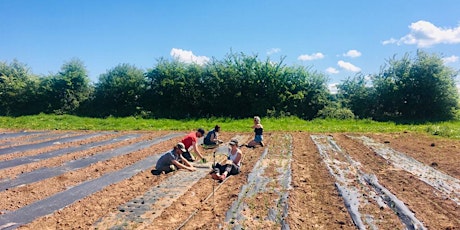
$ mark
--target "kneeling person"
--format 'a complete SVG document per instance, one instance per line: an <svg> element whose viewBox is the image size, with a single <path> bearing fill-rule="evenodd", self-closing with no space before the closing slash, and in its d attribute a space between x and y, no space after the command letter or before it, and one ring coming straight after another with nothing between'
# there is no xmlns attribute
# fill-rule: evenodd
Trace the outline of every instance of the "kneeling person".
<svg viewBox="0 0 460 230"><path fill-rule="evenodd" d="M177 169L186 169L190 171L194 171L196 170L194 166L189 163L181 154L187 152L183 143L177 143L171 151L167 153L160 157L156 164L156 170L162 172L168 173Z"/></svg>
<svg viewBox="0 0 460 230"><path fill-rule="evenodd" d="M190 162L192 162L196 160L195 158L189 151L190 148L193 147L194 152L201 158L203 162L207 161L201 153L198 148L198 138L199 138L203 137L205 133L204 129L200 128L195 132L191 132L180 141L184 144L186 150L187 151L183 153L183 157L189 161Z"/></svg>

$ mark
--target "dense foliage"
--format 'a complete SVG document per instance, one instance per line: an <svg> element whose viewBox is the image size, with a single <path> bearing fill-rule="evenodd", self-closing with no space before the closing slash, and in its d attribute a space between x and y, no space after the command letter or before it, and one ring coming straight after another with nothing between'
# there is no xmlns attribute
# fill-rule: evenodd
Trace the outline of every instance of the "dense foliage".
<svg viewBox="0 0 460 230"><path fill-rule="evenodd" d="M240 53L230 53L221 60L213 59L204 65L188 64L179 61L161 58L154 67L145 71L129 64L121 64L100 75L98 81L94 85L89 82L86 68L80 60L74 59L64 64L59 73L41 77L31 74L27 66L15 60L11 63L0 62L0 116L17 116L42 113L53 114L65 114L103 118L111 116L116 117L141 116L147 118L185 118L222 117L243 118L255 115L276 117L293 116L309 120L316 118L348 119L353 118L370 118L375 120L424 121L453 119L458 110L458 94L454 81L457 72L445 66L440 57L419 51L413 60L407 55L400 60L392 59L384 66L379 74L367 76L360 74L349 78L338 86L339 91L337 95L331 95L327 88L328 77L323 74L302 66L286 66L283 61L259 60L257 55L250 56Z"/></svg>
<svg viewBox="0 0 460 230"><path fill-rule="evenodd" d="M360 75L347 79L344 83L339 86L339 94L346 107L350 108L356 116L364 118L371 118L375 120L389 120L407 122L417 122L451 120L456 117L456 110L458 110L458 93L455 83L455 77L459 73L444 65L442 59L435 55L430 55L422 51L418 51L416 56L413 60L406 54L402 59L398 60L394 58L390 59L379 74L370 76L370 85L366 80L365 76Z"/></svg>

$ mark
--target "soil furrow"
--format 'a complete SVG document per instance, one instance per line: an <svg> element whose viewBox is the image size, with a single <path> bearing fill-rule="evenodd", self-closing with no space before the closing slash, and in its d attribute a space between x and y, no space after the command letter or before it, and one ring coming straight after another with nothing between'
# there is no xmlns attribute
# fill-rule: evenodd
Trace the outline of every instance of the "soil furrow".
<svg viewBox="0 0 460 230"><path fill-rule="evenodd" d="M376 175L379 179L379 183L386 188L406 205L424 225L427 229L455 229L460 227L460 211L459 206L449 199L442 198L437 195L435 189L429 185L403 170L395 168L392 164L371 149L364 145L360 141L350 139L346 134L337 134L333 136L340 144L342 148L346 150L350 155L354 159L360 162L364 170L370 174ZM411 143L407 141L408 146Z"/></svg>
<svg viewBox="0 0 460 230"><path fill-rule="evenodd" d="M404 227L408 229L425 229L423 225L405 205L378 183L375 175L367 175L360 166L360 162L355 161L345 152L340 147L331 136L317 135L310 136L317 146L330 174L336 178L336 185L355 224L360 229L370 229L383 228L399 229ZM393 208L396 203L396 208Z"/></svg>
<svg viewBox="0 0 460 230"><path fill-rule="evenodd" d="M353 139L356 139L361 141L367 146L397 168L404 170L412 174L419 179L430 185L441 193L442 196L451 199L458 205L460 205L460 180L443 173L408 156L400 152L394 150L382 144L378 143L367 137L363 136L355 137L357 136L349 136Z"/></svg>
<svg viewBox="0 0 460 230"><path fill-rule="evenodd" d="M288 229L285 219L287 215L287 197L291 179L290 168L292 153L291 149L292 143L292 137L287 134L277 134L272 137L272 143L266 150L259 161L255 165L248 177L247 184L243 186L236 201L232 204L231 208L227 211L224 228L251 229L268 229L279 228Z"/></svg>
<svg viewBox="0 0 460 230"><path fill-rule="evenodd" d="M385 134L381 133L333 133L328 135L330 140L323 143L328 146L329 166L325 161L310 136L315 134L304 132L265 132L264 136L268 153L263 161L264 169L259 179L267 179L261 191L252 193L252 197L244 199L243 214L246 219L241 226L248 229L357 229L344 202L346 192L340 194L337 186L356 188L360 218L369 228L388 229L413 228L401 224L395 213L410 222L414 217L428 229L460 229L460 205L447 196L458 193L458 188L449 184L438 189L430 183L419 179L421 172L413 174L380 155L377 149L366 146L362 141L352 139L348 136L366 136L400 153L410 157L427 167L448 175L456 180L460 179L460 140L455 140L406 132ZM16 187L0 192L0 228L15 229L18 225L6 226L11 222L23 222L27 219L31 221L18 229L176 229L228 229L235 226L226 221L227 212L236 201L257 161L260 160L265 148L242 148L244 157L242 172L238 175L228 177L224 183L219 184L208 175L195 181L181 181L183 172L170 174L152 175L156 159L180 140L179 136L140 149L98 160L81 168L75 167L61 175ZM2 130L0 134L0 144L3 148L33 144L50 141L52 137L64 137L92 134L101 135L76 141L57 143L30 150L0 155L0 170L0 181L6 181L45 168L58 167L80 159L92 158L96 155L144 142L171 132L165 131L96 132L90 131L49 131L31 132ZM225 144L220 147L203 151L209 162L213 162L213 153L216 152L216 161L224 161L227 148ZM253 133L231 133L224 130L219 138L228 141L239 136L242 144L253 138ZM107 141L133 134L141 137L114 141ZM337 183L337 177L341 178L349 184ZM123 168L131 168L125 173L119 174ZM289 177L290 170L291 181L278 179ZM175 176L181 182L171 183ZM328 167L338 174L329 174ZM161 195L169 197L160 202ZM398 158L397 163L402 162L405 158ZM49 214L42 216L41 210ZM173 187L164 187L165 183Z"/></svg>

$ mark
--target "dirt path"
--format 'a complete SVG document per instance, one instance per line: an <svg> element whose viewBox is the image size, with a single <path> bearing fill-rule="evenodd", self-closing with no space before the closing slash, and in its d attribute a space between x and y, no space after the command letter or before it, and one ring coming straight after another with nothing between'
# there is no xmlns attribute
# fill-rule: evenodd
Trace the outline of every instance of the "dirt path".
<svg viewBox="0 0 460 230"><path fill-rule="evenodd" d="M221 184L211 179L205 166L195 173L181 171L169 174L153 175L154 163L159 156L169 150L185 133L163 131L159 132L142 132L22 131L2 130L0 136L0 229L181 229L405 229L460 229L460 190L458 182L460 178L460 141L407 133L379 134L316 134L301 132L281 132L265 133L266 146L257 148L242 148L244 156L243 171L238 175L230 176ZM203 150L209 161L213 161L213 153L216 152L216 161L224 161L227 145L220 148ZM242 142L250 141L252 133L224 133L220 135L225 142L236 137Z"/></svg>

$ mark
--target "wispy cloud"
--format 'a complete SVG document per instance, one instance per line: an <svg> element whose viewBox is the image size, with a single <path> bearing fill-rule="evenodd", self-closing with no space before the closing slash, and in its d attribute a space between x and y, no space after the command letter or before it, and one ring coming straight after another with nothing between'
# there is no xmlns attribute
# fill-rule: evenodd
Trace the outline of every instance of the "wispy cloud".
<svg viewBox="0 0 460 230"><path fill-rule="evenodd" d="M205 56L198 56L194 55L192 51L182 50L183 49L172 48L171 52L170 53L171 56L178 59L180 61L186 63L195 63L199 65L203 65L209 61L211 59Z"/></svg>
<svg viewBox="0 0 460 230"><path fill-rule="evenodd" d="M383 45L390 44L395 44L399 45L403 44L412 45L416 45L421 48L425 47L429 47L438 44L455 44L460 43L460 25L454 28L444 28L438 27L430 22L421 20L413 23L409 26L410 32L406 35L398 39L391 38L391 39L382 42Z"/></svg>
<svg viewBox="0 0 460 230"><path fill-rule="evenodd" d="M337 74L340 72L338 70L332 67L328 67L326 70L327 73L333 74Z"/></svg>
<svg viewBox="0 0 460 230"><path fill-rule="evenodd" d="M305 55L300 55L297 59L301 61L309 61L313 60L322 59L324 58L324 54L323 54L319 52L317 53L315 53L310 55L304 54Z"/></svg>
<svg viewBox="0 0 460 230"><path fill-rule="evenodd" d="M442 59L445 64L451 63L455 63L455 62L459 61L459 57L454 55L451 55L453 56L442 58Z"/></svg>
<svg viewBox="0 0 460 230"><path fill-rule="evenodd" d="M348 62L346 62L342 60L339 60L341 61L337 61L339 62L337 63L339 67L348 71L355 72L360 72L361 70L360 68Z"/></svg>
<svg viewBox="0 0 460 230"><path fill-rule="evenodd" d="M337 86L338 86L339 83L330 83L332 84L328 84L328 88L331 94L337 94L338 90Z"/></svg>
<svg viewBox="0 0 460 230"><path fill-rule="evenodd" d="M356 50L349 50L347 53L343 54L343 56L348 57L354 58L359 57L362 55L361 52L360 52Z"/></svg>
<svg viewBox="0 0 460 230"><path fill-rule="evenodd" d="M281 49L279 48L270 48L272 49L268 50L266 54L269 55L275 54L281 52Z"/></svg>

